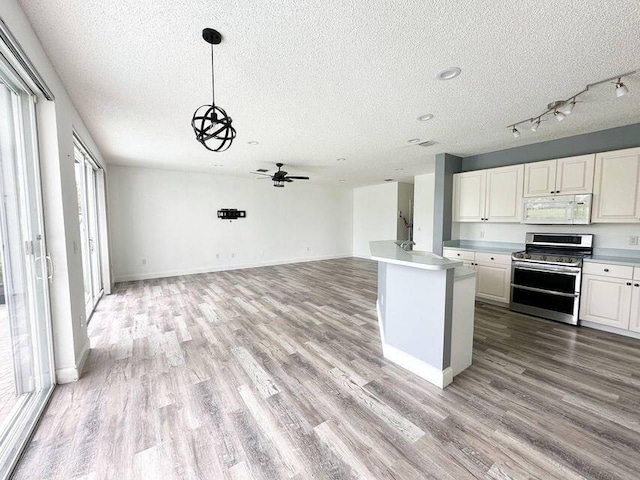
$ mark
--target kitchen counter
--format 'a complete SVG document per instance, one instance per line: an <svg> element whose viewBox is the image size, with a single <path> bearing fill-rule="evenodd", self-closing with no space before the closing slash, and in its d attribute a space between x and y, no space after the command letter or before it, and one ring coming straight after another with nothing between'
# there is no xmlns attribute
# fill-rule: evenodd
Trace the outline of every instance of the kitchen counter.
<svg viewBox="0 0 640 480"><path fill-rule="evenodd" d="M450 260L428 252L404 251L393 241L370 242L371 258L378 261L378 285L377 312L383 355L387 359L441 388L451 383L456 375L471 365L472 359L476 272L472 269L463 266L461 261Z"/></svg>
<svg viewBox="0 0 640 480"><path fill-rule="evenodd" d="M502 242L489 242L465 240L451 240L443 242L443 247L449 249L467 250L479 252L511 255L511 253L524 250L524 245L522 244Z"/></svg>
<svg viewBox="0 0 640 480"><path fill-rule="evenodd" d="M596 255L584 259L584 262L601 263L617 265L623 265L627 266L640 267L640 257L609 256L609 255Z"/></svg>
<svg viewBox="0 0 640 480"><path fill-rule="evenodd" d="M460 261L450 260L430 252L416 251L406 251L401 248L393 241L372 241L370 244L371 258L374 260L428 270L443 270L460 267L464 264Z"/></svg>

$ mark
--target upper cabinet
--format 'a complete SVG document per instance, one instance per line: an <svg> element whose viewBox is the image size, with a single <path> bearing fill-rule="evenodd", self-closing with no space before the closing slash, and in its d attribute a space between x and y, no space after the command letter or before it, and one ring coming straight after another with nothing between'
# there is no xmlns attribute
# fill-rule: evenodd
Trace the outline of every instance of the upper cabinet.
<svg viewBox="0 0 640 480"><path fill-rule="evenodd" d="M521 218L523 185L524 165L517 165L492 169L469 172L454 175L453 208L454 222L520 222Z"/></svg>
<svg viewBox="0 0 640 480"><path fill-rule="evenodd" d="M524 197L535 197L570 194L588 194L593 192L594 169L595 155L592 154L525 164L524 181Z"/></svg>
<svg viewBox="0 0 640 480"><path fill-rule="evenodd" d="M640 222L640 147L618 151L601 153L596 155L592 223L633 223Z"/></svg>

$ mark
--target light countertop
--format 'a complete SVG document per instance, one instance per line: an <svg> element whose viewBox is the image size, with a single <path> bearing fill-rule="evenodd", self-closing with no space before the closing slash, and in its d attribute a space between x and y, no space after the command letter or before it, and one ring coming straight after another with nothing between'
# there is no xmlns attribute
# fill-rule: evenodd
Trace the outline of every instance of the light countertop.
<svg viewBox="0 0 640 480"><path fill-rule="evenodd" d="M510 255L511 253L524 250L524 245L520 244L501 242L491 242L462 240L451 240L443 242L443 248L450 249L467 250L480 252Z"/></svg>
<svg viewBox="0 0 640 480"><path fill-rule="evenodd" d="M406 251L401 248L393 241L373 241L368 243L370 244L371 258L374 260L428 270L444 270L452 268L461 267L464 262L447 259L431 252L415 251Z"/></svg>
<svg viewBox="0 0 640 480"><path fill-rule="evenodd" d="M622 265L629 266L640 267L640 257L630 257L618 256L600 255L596 254L584 259L584 262L603 263L607 264Z"/></svg>

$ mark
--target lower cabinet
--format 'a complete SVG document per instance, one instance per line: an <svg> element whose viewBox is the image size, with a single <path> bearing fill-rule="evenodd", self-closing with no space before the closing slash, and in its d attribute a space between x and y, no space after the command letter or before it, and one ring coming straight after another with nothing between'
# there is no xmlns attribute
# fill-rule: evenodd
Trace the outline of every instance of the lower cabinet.
<svg viewBox="0 0 640 480"><path fill-rule="evenodd" d="M511 268L511 255L494 254L464 250L452 249L444 248L443 253L444 257L455 260L462 260L465 266L477 271L476 291L476 297L480 299L489 300L505 304L509 304L510 298Z"/></svg>
<svg viewBox="0 0 640 480"><path fill-rule="evenodd" d="M624 266L593 263L585 263L582 280L582 289L580 311L580 319L598 324L636 332L640 332L640 268L635 268Z"/></svg>

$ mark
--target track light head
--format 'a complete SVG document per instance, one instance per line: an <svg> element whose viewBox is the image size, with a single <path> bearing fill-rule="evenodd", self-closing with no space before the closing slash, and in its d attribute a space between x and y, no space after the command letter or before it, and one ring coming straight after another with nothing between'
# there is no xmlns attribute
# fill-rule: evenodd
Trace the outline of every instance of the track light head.
<svg viewBox="0 0 640 480"><path fill-rule="evenodd" d="M625 95L629 92L628 88L622 83L620 78L619 78L615 85L616 85L616 96L617 98L621 97Z"/></svg>
<svg viewBox="0 0 640 480"><path fill-rule="evenodd" d="M564 120L566 117L566 115L560 111L556 110L555 112L554 110L554 115L557 120L560 121Z"/></svg>
<svg viewBox="0 0 640 480"><path fill-rule="evenodd" d="M520 137L520 133L515 126L512 129L512 133L514 137L515 138L516 138Z"/></svg>
<svg viewBox="0 0 640 480"><path fill-rule="evenodd" d="M539 127L541 122L540 118L539 118L534 121L533 120L530 129L531 131L535 132L537 131Z"/></svg>
<svg viewBox="0 0 640 480"><path fill-rule="evenodd" d="M570 100L572 101L565 102L559 109L559 111L566 115L567 115L571 114L576 102L575 98L574 98Z"/></svg>

